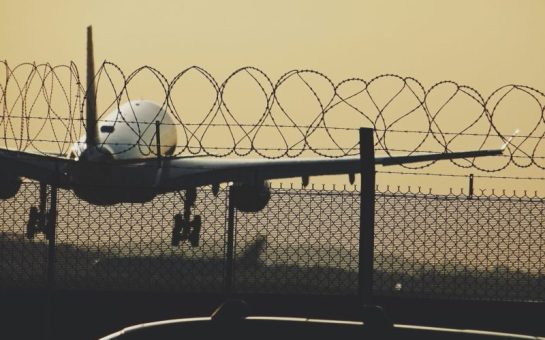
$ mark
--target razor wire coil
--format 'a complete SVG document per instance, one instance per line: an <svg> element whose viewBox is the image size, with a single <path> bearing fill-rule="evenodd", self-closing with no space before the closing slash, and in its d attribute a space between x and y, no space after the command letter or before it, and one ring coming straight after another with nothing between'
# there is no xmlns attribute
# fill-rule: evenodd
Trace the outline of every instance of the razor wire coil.
<svg viewBox="0 0 545 340"><path fill-rule="evenodd" d="M457 160L450 161L461 168L471 167L486 172L497 172L512 166L523 168L533 166L545 170L545 149L541 144L545 131L545 93L528 86L512 84L499 87L486 98L473 88L450 81L440 81L426 89L416 78L388 74L380 75L371 79L349 78L336 83L320 71L304 69L287 72L274 81L263 71L254 67L240 67L220 82L202 67L194 66L182 70L170 80L156 68L143 66L128 74L113 62L104 62L96 73L97 95L106 95L99 114L101 121L106 122L105 115L136 97L133 93L138 80L151 78L150 87L161 94L156 101L161 108L169 112L178 131L178 142L173 156L203 155L218 157L255 155L267 158L296 157L311 155L334 158L357 154L359 150L355 125L375 128L375 146L387 154L458 151L462 145L466 148L477 149L494 148L506 141L514 129L514 121L529 121L522 134L514 138L505 156L492 161L472 160L468 163ZM70 146L85 132L85 89L76 64L60 65L25 63L13 66L4 61L0 65L3 81L0 85L0 130L3 147L16 150L49 153L46 149L55 148L54 154L68 154ZM188 107L186 84L195 84L197 78L208 90L199 101L208 103L201 112L192 112ZM139 135L138 142L124 146L119 154L138 147L145 154L155 154L155 144L145 143ZM134 116L119 118L126 123L146 126L156 122L140 121ZM524 117L517 117L513 112L513 101L528 110ZM253 96L236 94L239 85L252 90ZM430 166L433 162L420 165L403 165L408 169L422 169ZM243 110L239 106L254 102L259 109ZM300 98L305 107L301 109L287 93ZM224 139L221 148L215 139L219 134ZM132 133L141 134L139 127Z"/></svg>

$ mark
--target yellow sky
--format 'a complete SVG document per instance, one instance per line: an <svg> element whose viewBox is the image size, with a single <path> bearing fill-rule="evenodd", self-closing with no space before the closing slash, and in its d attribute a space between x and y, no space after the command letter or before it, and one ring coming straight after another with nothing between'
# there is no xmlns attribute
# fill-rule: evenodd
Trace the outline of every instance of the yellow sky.
<svg viewBox="0 0 545 340"><path fill-rule="evenodd" d="M473 0L439 1L435 0L343 1L278 0L273 2L249 0L214 1L145 1L127 0L59 1L3 0L0 4L0 57L13 65L28 61L66 64L73 59L83 72L85 52L85 26L93 24L96 64L106 59L116 63L127 73L142 65L153 65L169 78L191 65L201 65L219 81L241 66L251 65L262 69L274 80L289 70L305 68L320 70L335 82L351 77L371 78L386 72L415 77L427 87L446 79L473 86L486 97L493 90L510 83L525 84L545 91L545 31L543 23L545 0ZM396 183L418 185L421 181L404 178L392 181ZM531 169L516 175L543 176L542 171ZM524 125L524 113L513 113L513 121ZM466 186L463 181L447 185ZM145 88L137 95L145 96Z"/></svg>
<svg viewBox="0 0 545 340"><path fill-rule="evenodd" d="M258 66L274 77L293 68L318 69L336 79L355 76L371 77L383 73L396 73L415 76L427 85L443 79L452 79L486 91L505 83L521 83L540 88L545 84L543 63L545 32L542 19L545 12L545 4L542 0L504 1L499 0L425 1L342 1L338 3L327 1L301 1L281 0L274 3L248 0L218 1L140 1L128 0L60 1L3 0L0 6L0 43L2 57L14 63L31 60L64 63L74 59L79 65L84 55L84 28L91 23L94 27L97 60L110 59L129 71L144 64L154 65L168 75L191 65L200 65L219 77L243 65Z"/></svg>

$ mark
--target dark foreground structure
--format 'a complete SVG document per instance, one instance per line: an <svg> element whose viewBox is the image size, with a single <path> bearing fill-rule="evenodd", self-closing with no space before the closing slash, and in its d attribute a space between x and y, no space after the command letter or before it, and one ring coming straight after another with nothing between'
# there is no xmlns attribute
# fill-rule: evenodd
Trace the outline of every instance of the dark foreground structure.
<svg viewBox="0 0 545 340"><path fill-rule="evenodd" d="M226 338L246 339L311 338L328 339L332 338L351 339L467 339L502 339L508 337L512 339L527 339L532 337L517 334L460 329L394 324L386 315L382 308L375 306L363 306L361 312L364 321L356 321L264 316L252 316L247 303L242 300L229 300L218 307L210 317L190 318L161 321L141 324L125 328L102 338L102 340L128 339L179 339L182 334L190 334L193 339L211 339Z"/></svg>
<svg viewBox="0 0 545 340"><path fill-rule="evenodd" d="M55 339L97 339L137 324L181 318L209 317L226 297L207 294L203 295L191 295L144 293L62 291L53 296L53 305L45 292L18 292L2 296L2 333L12 339L46 338L48 333ZM380 299L376 302L383 306L387 316L397 325L406 326L423 326L467 330L481 330L522 334L526 335L545 334L545 328L543 324L543 308L540 304L454 301L444 301L420 299ZM353 298L334 296L288 296L254 295L245 297L248 302L251 316L270 317L285 317L344 320L359 322L362 318L361 304L355 302ZM170 328L178 337L197 336L189 331L183 324L180 328ZM453 334L452 339L458 339Z"/></svg>

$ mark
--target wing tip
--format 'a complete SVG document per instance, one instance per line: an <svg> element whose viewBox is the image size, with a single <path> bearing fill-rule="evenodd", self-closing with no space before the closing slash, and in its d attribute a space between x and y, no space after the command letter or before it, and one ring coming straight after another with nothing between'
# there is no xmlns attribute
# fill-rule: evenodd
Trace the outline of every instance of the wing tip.
<svg viewBox="0 0 545 340"><path fill-rule="evenodd" d="M520 132L520 129L517 128L511 135L504 144L501 145L500 150L503 151L504 151L511 142L516 135Z"/></svg>

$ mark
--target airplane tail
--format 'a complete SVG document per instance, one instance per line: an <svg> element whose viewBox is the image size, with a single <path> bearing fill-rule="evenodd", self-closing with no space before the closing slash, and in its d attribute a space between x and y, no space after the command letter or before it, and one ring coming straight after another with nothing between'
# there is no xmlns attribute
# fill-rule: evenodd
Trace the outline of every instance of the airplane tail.
<svg viewBox="0 0 545 340"><path fill-rule="evenodd" d="M97 115L96 101L95 76L92 33L92 26L87 26L87 71L86 104L86 115L85 119L86 127L86 140L87 148L95 146L98 144Z"/></svg>
<svg viewBox="0 0 545 340"><path fill-rule="evenodd" d="M239 258L238 261L241 265L246 266L256 266L260 264L260 256L263 252L267 244L267 237L263 235L258 235L254 241L254 242L250 244Z"/></svg>

